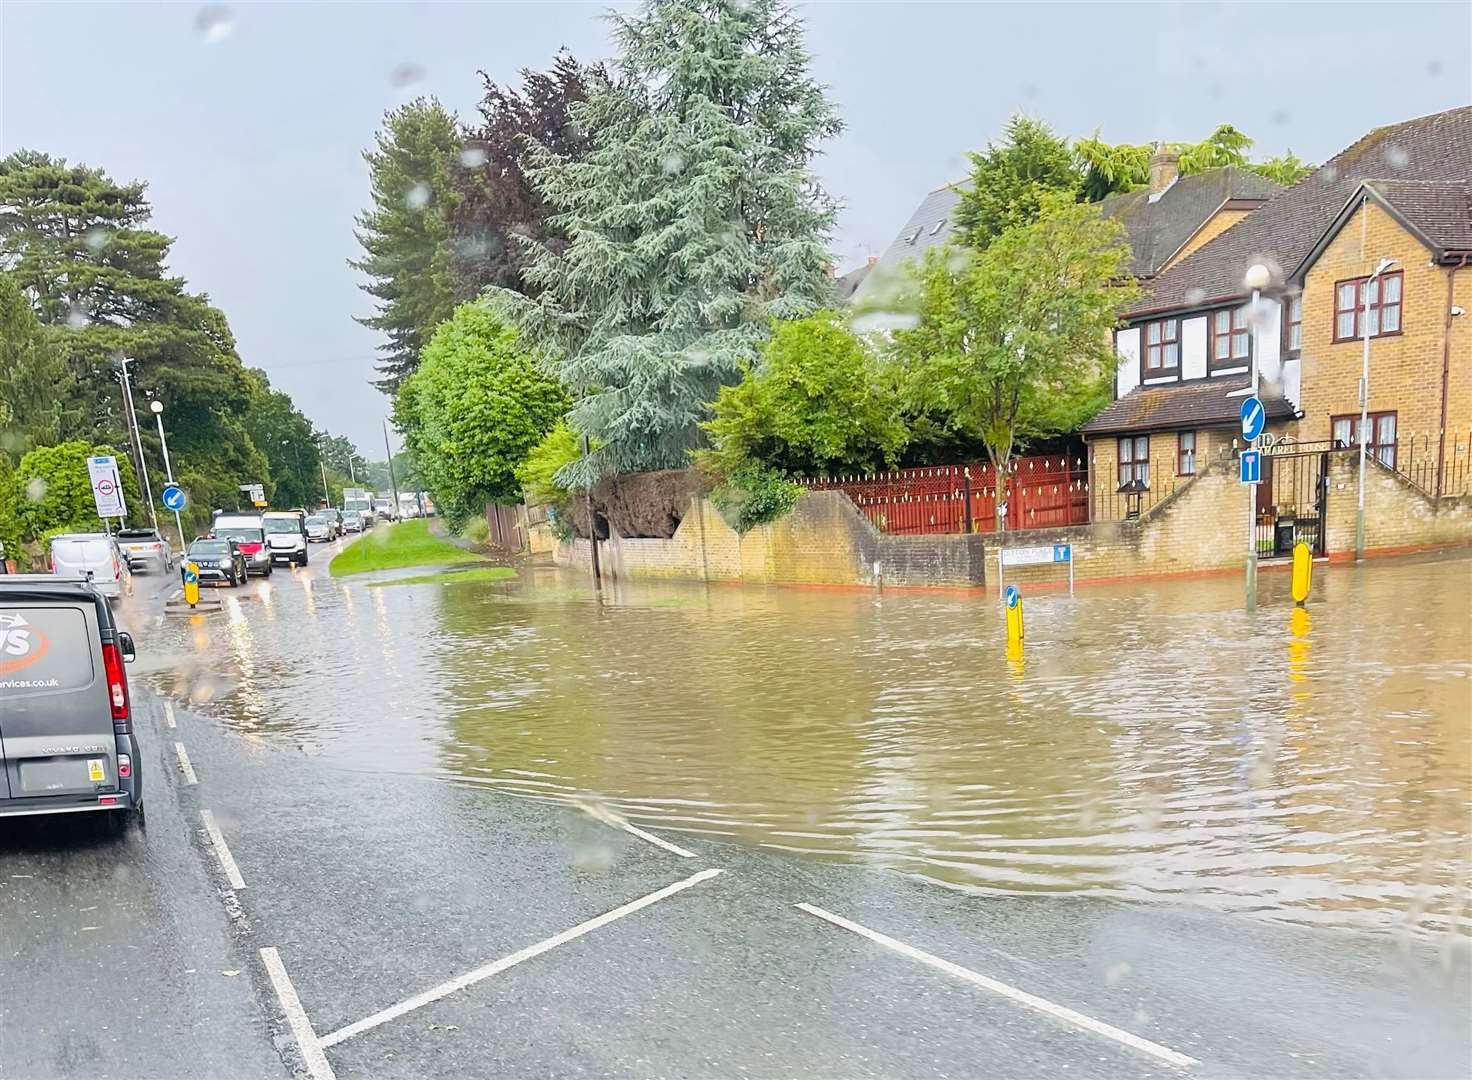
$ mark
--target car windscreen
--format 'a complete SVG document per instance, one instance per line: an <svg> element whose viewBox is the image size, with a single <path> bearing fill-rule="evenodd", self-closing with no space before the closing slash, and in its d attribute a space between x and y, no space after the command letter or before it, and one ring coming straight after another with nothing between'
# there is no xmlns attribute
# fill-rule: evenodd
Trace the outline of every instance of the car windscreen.
<svg viewBox="0 0 1472 1080"><path fill-rule="evenodd" d="M265 532L278 534L285 533L295 533L300 532L299 520L294 518L268 518L263 521Z"/></svg>
<svg viewBox="0 0 1472 1080"><path fill-rule="evenodd" d="M243 543L261 543L265 540L263 530L258 528L232 527L218 527L213 530L215 537L228 540L233 539Z"/></svg>
<svg viewBox="0 0 1472 1080"><path fill-rule="evenodd" d="M214 541L200 541L193 544L188 548L189 557L221 557L229 554L229 543L223 539Z"/></svg>
<svg viewBox="0 0 1472 1080"><path fill-rule="evenodd" d="M306 524L311 525L322 525L326 524L328 519L320 515L313 515L306 518Z"/></svg>

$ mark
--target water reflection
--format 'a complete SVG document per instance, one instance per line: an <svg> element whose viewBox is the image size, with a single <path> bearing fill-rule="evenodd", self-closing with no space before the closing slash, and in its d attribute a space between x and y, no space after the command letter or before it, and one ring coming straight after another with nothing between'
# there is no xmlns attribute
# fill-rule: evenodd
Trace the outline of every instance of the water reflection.
<svg viewBox="0 0 1472 1080"><path fill-rule="evenodd" d="M749 843L862 860L987 892L1077 892L1128 899L1169 899L1320 923L1430 932L1470 928L1458 899L1472 863L1464 837L1470 793L1472 561L1439 559L1324 572L1308 610L1292 609L1286 575L1264 575L1259 612L1245 614L1235 577L1029 597L1026 651L1007 652L1001 614L992 598L827 591L611 585L597 604L581 578L545 572L508 585L407 586L358 592L320 582L309 611L302 588L277 587L270 604L242 604L253 639L211 622L209 632L242 644L235 661L255 678L215 696L220 717L258 733L275 733L358 768L431 771L521 795L585 801L649 827L738 838ZM313 706L327 697L361 703L346 714Z"/></svg>

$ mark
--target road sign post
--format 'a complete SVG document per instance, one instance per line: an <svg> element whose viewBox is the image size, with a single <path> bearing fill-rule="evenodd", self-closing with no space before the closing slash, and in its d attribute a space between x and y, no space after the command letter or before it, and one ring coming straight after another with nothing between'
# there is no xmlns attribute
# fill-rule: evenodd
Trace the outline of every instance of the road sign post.
<svg viewBox="0 0 1472 1080"><path fill-rule="evenodd" d="M1257 393L1258 383L1256 360L1257 352L1254 347L1252 363L1252 394L1242 402L1240 409L1241 432L1245 444L1239 456L1239 482L1248 487L1248 548L1246 558L1246 605L1249 611L1255 609L1257 586L1256 485L1260 483L1261 475L1260 451L1252 447L1264 432L1266 419L1264 406ZM1254 295L1254 309L1258 300Z"/></svg>

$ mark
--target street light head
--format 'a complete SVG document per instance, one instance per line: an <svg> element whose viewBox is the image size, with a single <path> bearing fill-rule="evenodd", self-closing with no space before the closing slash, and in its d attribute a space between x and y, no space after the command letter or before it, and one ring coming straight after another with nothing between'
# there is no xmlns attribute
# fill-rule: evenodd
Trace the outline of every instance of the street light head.
<svg viewBox="0 0 1472 1080"><path fill-rule="evenodd" d="M1396 264L1398 260L1386 257L1381 259L1377 267L1371 277L1377 277Z"/></svg>
<svg viewBox="0 0 1472 1080"><path fill-rule="evenodd" d="M156 399L151 401L150 406L151 411L156 415L161 414L164 410L164 405L160 400Z"/></svg>
<svg viewBox="0 0 1472 1080"><path fill-rule="evenodd" d="M1265 264L1257 263L1249 267L1244 278L1244 283L1248 289L1261 290L1267 288L1272 279L1271 271Z"/></svg>

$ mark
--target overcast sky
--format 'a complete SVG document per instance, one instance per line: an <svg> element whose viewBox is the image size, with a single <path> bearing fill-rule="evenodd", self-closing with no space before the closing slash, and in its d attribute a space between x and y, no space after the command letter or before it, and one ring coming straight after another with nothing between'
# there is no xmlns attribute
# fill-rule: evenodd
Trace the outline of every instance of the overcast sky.
<svg viewBox="0 0 1472 1080"><path fill-rule="evenodd" d="M434 94L463 117L474 116L479 69L504 82L524 67L545 67L559 45L588 60L608 53L603 3L231 4L228 21L201 35L196 4L39 4L2 0L0 15L0 153L30 147L148 182L156 226L176 238L171 267L225 310L246 363L263 368L317 425L351 437L369 457L381 457L386 399L370 386L376 337L351 319L370 310L347 260L357 254L351 221L368 199L367 172L360 156L385 109L418 94ZM1446 3L1111 4L840 2L803 4L817 76L830 86L848 126L818 164L827 186L845 205L834 249L844 269L883 249L927 190L965 173L963 153L995 136L1011 112L1025 108L1071 136L1099 131L1109 141L1197 140L1225 121L1255 137L1262 155L1291 149L1319 162L1375 126L1472 101L1472 3ZM396 87L390 73L405 63L424 69L414 85Z"/></svg>

